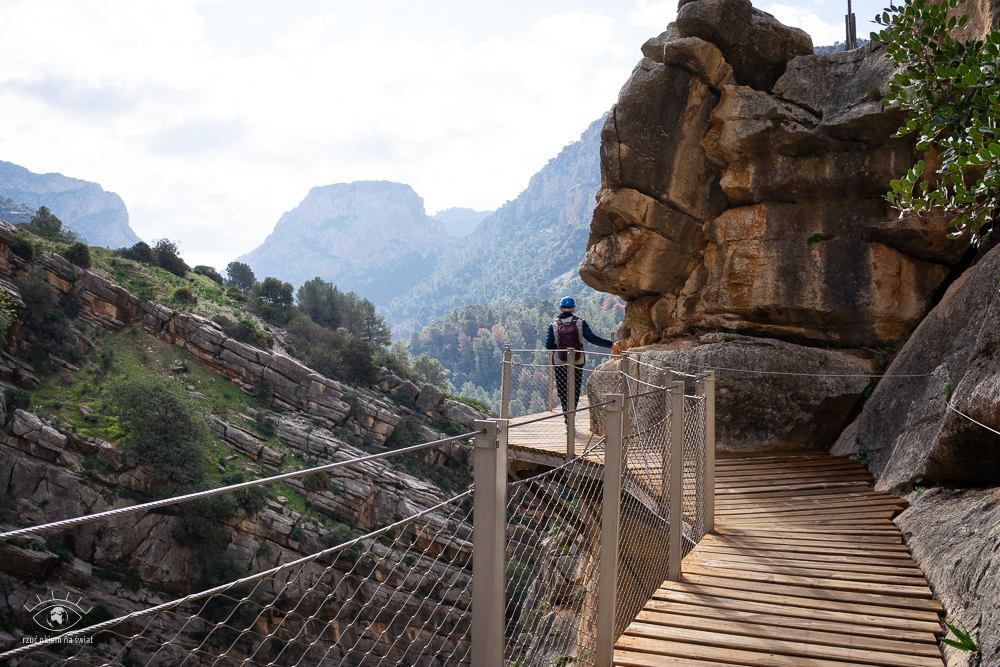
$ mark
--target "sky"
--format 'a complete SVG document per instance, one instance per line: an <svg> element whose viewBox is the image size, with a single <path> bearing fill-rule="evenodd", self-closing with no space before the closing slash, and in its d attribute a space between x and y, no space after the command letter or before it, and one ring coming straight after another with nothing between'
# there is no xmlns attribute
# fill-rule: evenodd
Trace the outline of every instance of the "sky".
<svg viewBox="0 0 1000 667"><path fill-rule="evenodd" d="M40 173L55 172L99 183L124 198L134 231L146 241L165 237L177 241L187 262L221 267L264 241L282 213L296 206L314 186L361 180L390 180L409 184L423 197L428 214L450 207L494 209L517 196L532 175L610 107L640 57L642 42L660 33L676 14L676 0L506 0L499 2L444 0L284 0L172 0L166 3L131 0L0 0L0 158ZM757 2L756 6L810 33L818 46L844 40L845 0ZM854 0L859 37L866 37L887 1Z"/></svg>

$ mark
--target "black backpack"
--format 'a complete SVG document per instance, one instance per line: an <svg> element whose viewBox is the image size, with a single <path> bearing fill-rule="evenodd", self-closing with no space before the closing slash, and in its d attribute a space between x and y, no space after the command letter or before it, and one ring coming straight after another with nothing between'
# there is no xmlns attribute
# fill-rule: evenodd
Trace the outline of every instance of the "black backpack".
<svg viewBox="0 0 1000 667"><path fill-rule="evenodd" d="M567 361L566 349L571 348L579 351L575 358L575 364L584 363L585 359L583 352L583 321L575 315L570 318L556 318L552 324L556 346L560 351L556 353L556 358L565 365Z"/></svg>

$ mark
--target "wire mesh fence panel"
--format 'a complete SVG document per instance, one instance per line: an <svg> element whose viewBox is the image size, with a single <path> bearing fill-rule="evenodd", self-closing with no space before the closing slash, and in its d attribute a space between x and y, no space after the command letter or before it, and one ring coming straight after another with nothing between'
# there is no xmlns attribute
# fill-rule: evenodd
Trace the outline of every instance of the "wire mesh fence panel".
<svg viewBox="0 0 1000 667"><path fill-rule="evenodd" d="M641 380L634 365L626 362L627 372L622 374L621 382L625 396L623 427L622 503L619 544L618 590L616 608L616 637L622 633L666 578L669 555L668 541L669 515L670 415L667 411L662 380L659 385Z"/></svg>
<svg viewBox="0 0 1000 667"><path fill-rule="evenodd" d="M596 643L596 624L602 498L601 467L592 460L604 458L602 441L575 459L547 472L508 485L508 508L504 662L511 667L539 667L553 665L592 665Z"/></svg>
<svg viewBox="0 0 1000 667"><path fill-rule="evenodd" d="M684 541L684 556L705 536L706 529L707 495L707 468L705 434L705 417L706 399L705 395L685 396L685 411L683 444L684 470L684 517L686 526L685 531L689 538Z"/></svg>
<svg viewBox="0 0 1000 667"><path fill-rule="evenodd" d="M105 608L80 628L54 637L55 643L27 645L0 655L0 661L19 666L63 664L132 666L231 665L322 665L326 666L451 665L469 664L470 642L472 495L470 491L370 533L247 576L246 564L228 571L245 575L204 591L148 607L133 602L132 612L116 617Z"/></svg>

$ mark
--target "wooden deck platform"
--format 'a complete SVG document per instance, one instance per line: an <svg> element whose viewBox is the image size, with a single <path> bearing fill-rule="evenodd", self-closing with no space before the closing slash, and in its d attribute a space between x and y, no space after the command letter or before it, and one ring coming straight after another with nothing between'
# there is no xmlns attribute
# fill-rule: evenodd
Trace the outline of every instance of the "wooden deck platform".
<svg viewBox="0 0 1000 667"><path fill-rule="evenodd" d="M719 667L737 665L749 667L846 667L853 666L940 667L944 664L937 644L942 606L934 600L920 569L913 562L891 518L905 508L905 502L889 494L873 491L867 470L848 459L815 452L768 453L728 455L719 452L716 469L716 533L706 537L683 561L681 582L664 582L616 644L614 664L624 667Z"/></svg>

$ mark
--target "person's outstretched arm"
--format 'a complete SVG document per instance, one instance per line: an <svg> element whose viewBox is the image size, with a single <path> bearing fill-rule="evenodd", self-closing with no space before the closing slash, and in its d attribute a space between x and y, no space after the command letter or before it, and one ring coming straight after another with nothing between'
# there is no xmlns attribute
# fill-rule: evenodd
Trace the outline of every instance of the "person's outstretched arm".
<svg viewBox="0 0 1000 667"><path fill-rule="evenodd" d="M584 320L583 323L583 330L584 338L593 345L606 348L611 348L613 345L612 341L600 337L593 333L588 323ZM551 324L550 326L550 333L551 331Z"/></svg>
<svg viewBox="0 0 1000 667"><path fill-rule="evenodd" d="M547 333L545 341L545 348L551 350L555 350L556 348L555 337L553 329L553 325L550 323L548 327Z"/></svg>

